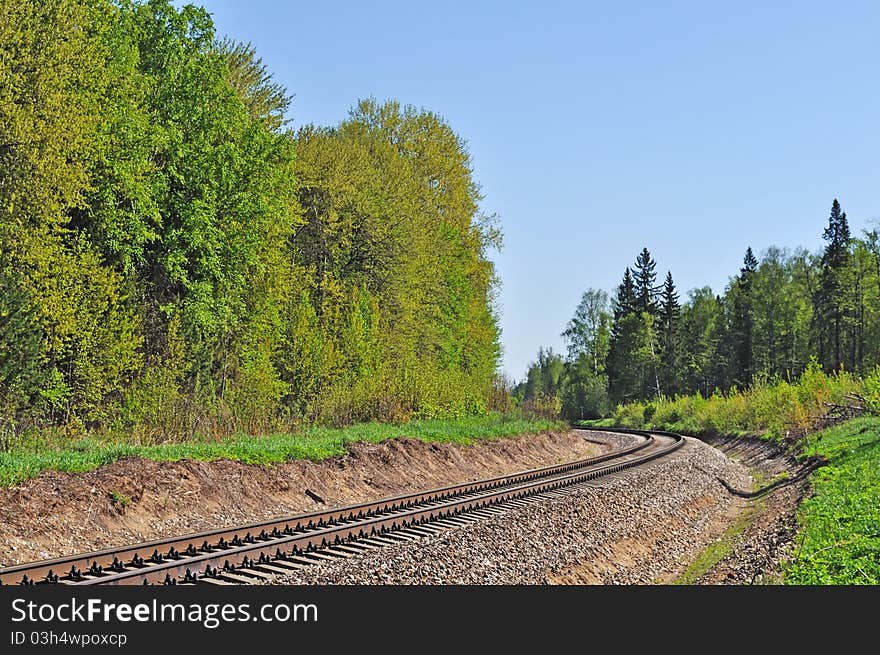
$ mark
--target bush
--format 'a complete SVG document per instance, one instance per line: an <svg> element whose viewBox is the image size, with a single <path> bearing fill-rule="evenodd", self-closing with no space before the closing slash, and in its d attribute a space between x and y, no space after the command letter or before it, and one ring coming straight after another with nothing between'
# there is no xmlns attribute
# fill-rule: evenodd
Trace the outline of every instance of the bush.
<svg viewBox="0 0 880 655"><path fill-rule="evenodd" d="M875 415L880 415L880 366L876 366L864 380L863 390L863 394L868 411Z"/></svg>
<svg viewBox="0 0 880 655"><path fill-rule="evenodd" d="M618 405L613 416L616 425L623 427L638 428L645 426L645 405L640 402L634 402L623 405Z"/></svg>
<svg viewBox="0 0 880 655"><path fill-rule="evenodd" d="M716 390L708 399L696 394L648 403L636 402L618 406L613 418L616 425L627 427L640 427L647 424L651 427L695 434L761 434L774 439L784 438L811 428L827 413L828 404L845 404L847 395L863 393L870 410L880 414L880 366L863 381L844 371L828 374L824 373L816 362L811 362L802 376L794 384L785 380L760 378L747 390L732 389L726 394Z"/></svg>

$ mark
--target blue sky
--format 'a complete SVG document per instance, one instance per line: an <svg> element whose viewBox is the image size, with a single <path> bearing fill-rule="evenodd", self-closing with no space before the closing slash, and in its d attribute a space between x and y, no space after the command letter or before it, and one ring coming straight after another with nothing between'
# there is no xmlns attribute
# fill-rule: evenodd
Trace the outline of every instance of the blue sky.
<svg viewBox="0 0 880 655"><path fill-rule="evenodd" d="M500 298L504 369L519 379L540 345L563 349L559 335L586 287L612 289L644 245L656 256L660 278L670 268L681 291L708 284L718 291L738 268L747 245L759 252L770 245L818 248L833 198L838 196L856 234L880 215L880 84L880 2L530 2L307 2L204 0L221 33L253 43L275 76L296 96L290 114L294 125L338 123L358 98L394 99L438 112L467 140L487 213L498 212L505 234L505 250L493 256L503 283Z"/></svg>

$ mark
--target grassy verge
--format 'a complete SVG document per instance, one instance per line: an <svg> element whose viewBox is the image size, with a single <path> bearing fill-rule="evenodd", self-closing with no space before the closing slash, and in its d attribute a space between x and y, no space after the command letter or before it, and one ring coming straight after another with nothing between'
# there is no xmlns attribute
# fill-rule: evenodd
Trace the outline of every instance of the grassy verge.
<svg viewBox="0 0 880 655"><path fill-rule="evenodd" d="M746 505L742 512L738 515L720 538L715 542L706 547L703 551L673 583L677 585L693 585L704 575L731 553L739 537L754 521L760 515L764 508L764 503L760 500L754 500Z"/></svg>
<svg viewBox="0 0 880 655"><path fill-rule="evenodd" d="M602 419L598 419L580 420L573 423L577 427L591 427L595 428L608 427L615 427L617 424L614 418L604 418Z"/></svg>
<svg viewBox="0 0 880 655"><path fill-rule="evenodd" d="M802 504L799 513L800 530L794 556L785 569L785 582L791 584L880 584L880 418L861 418L821 431L809 437L803 448L803 456L815 455L827 458L828 464L815 471L811 477L813 495Z"/></svg>
<svg viewBox="0 0 880 655"><path fill-rule="evenodd" d="M345 453L348 445L355 442L378 442L391 438L405 436L426 441L465 444L562 427L562 423L546 420L526 420L496 415L445 420L418 420L402 425L374 423L362 424L340 429L309 427L292 434L278 434L260 437L241 435L213 441L198 441L148 446L140 446L116 442L104 442L96 438L83 438L65 447L47 448L43 446L22 447L7 453L0 453L0 487L9 486L36 476L45 469L69 472L86 472L128 456L138 456L157 461L173 461L191 459L206 461L228 459L250 464L273 464L295 459L318 460Z"/></svg>

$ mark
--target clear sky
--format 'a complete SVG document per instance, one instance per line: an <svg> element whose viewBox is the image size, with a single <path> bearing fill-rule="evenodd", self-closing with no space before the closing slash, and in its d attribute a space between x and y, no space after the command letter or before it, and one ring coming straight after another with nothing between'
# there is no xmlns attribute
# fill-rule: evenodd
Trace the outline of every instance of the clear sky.
<svg viewBox="0 0 880 655"><path fill-rule="evenodd" d="M280 0L195 0L211 11L220 32L253 43L278 80L296 95L290 115L294 125L339 123L358 98L394 99L438 112L467 140L487 212L498 212L505 235L505 250L493 256L502 279L501 304L505 371L519 379L540 345L562 349L560 334L586 287L612 290L643 245L657 258L659 278L670 268L683 296L688 289L708 284L718 291L738 269L747 245L759 252L770 245L818 248L833 198L838 196L856 234L880 215L880 83L880 3L874 2L465 2L284 2Z"/></svg>

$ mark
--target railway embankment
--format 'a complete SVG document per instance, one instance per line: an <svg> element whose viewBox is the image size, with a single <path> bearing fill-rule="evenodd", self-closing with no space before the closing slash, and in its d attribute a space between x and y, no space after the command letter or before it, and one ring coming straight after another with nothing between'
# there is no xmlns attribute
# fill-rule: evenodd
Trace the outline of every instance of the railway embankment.
<svg viewBox="0 0 880 655"><path fill-rule="evenodd" d="M603 452L604 447L573 432L562 430L480 441L471 445L431 442L409 438L397 438L378 443L350 443L346 454L317 461L302 459L270 465L253 465L231 460L161 462L131 456L82 474L45 471L35 478L0 490L0 567L177 535L351 504L578 459Z"/></svg>
<svg viewBox="0 0 880 655"><path fill-rule="evenodd" d="M434 535L393 545L339 561L306 568L278 581L290 584L592 584L624 584L664 582L673 577L724 531L743 506L725 485L749 489L752 482L747 467L726 458L720 451L690 438L682 449L647 465L598 480L588 486Z"/></svg>

